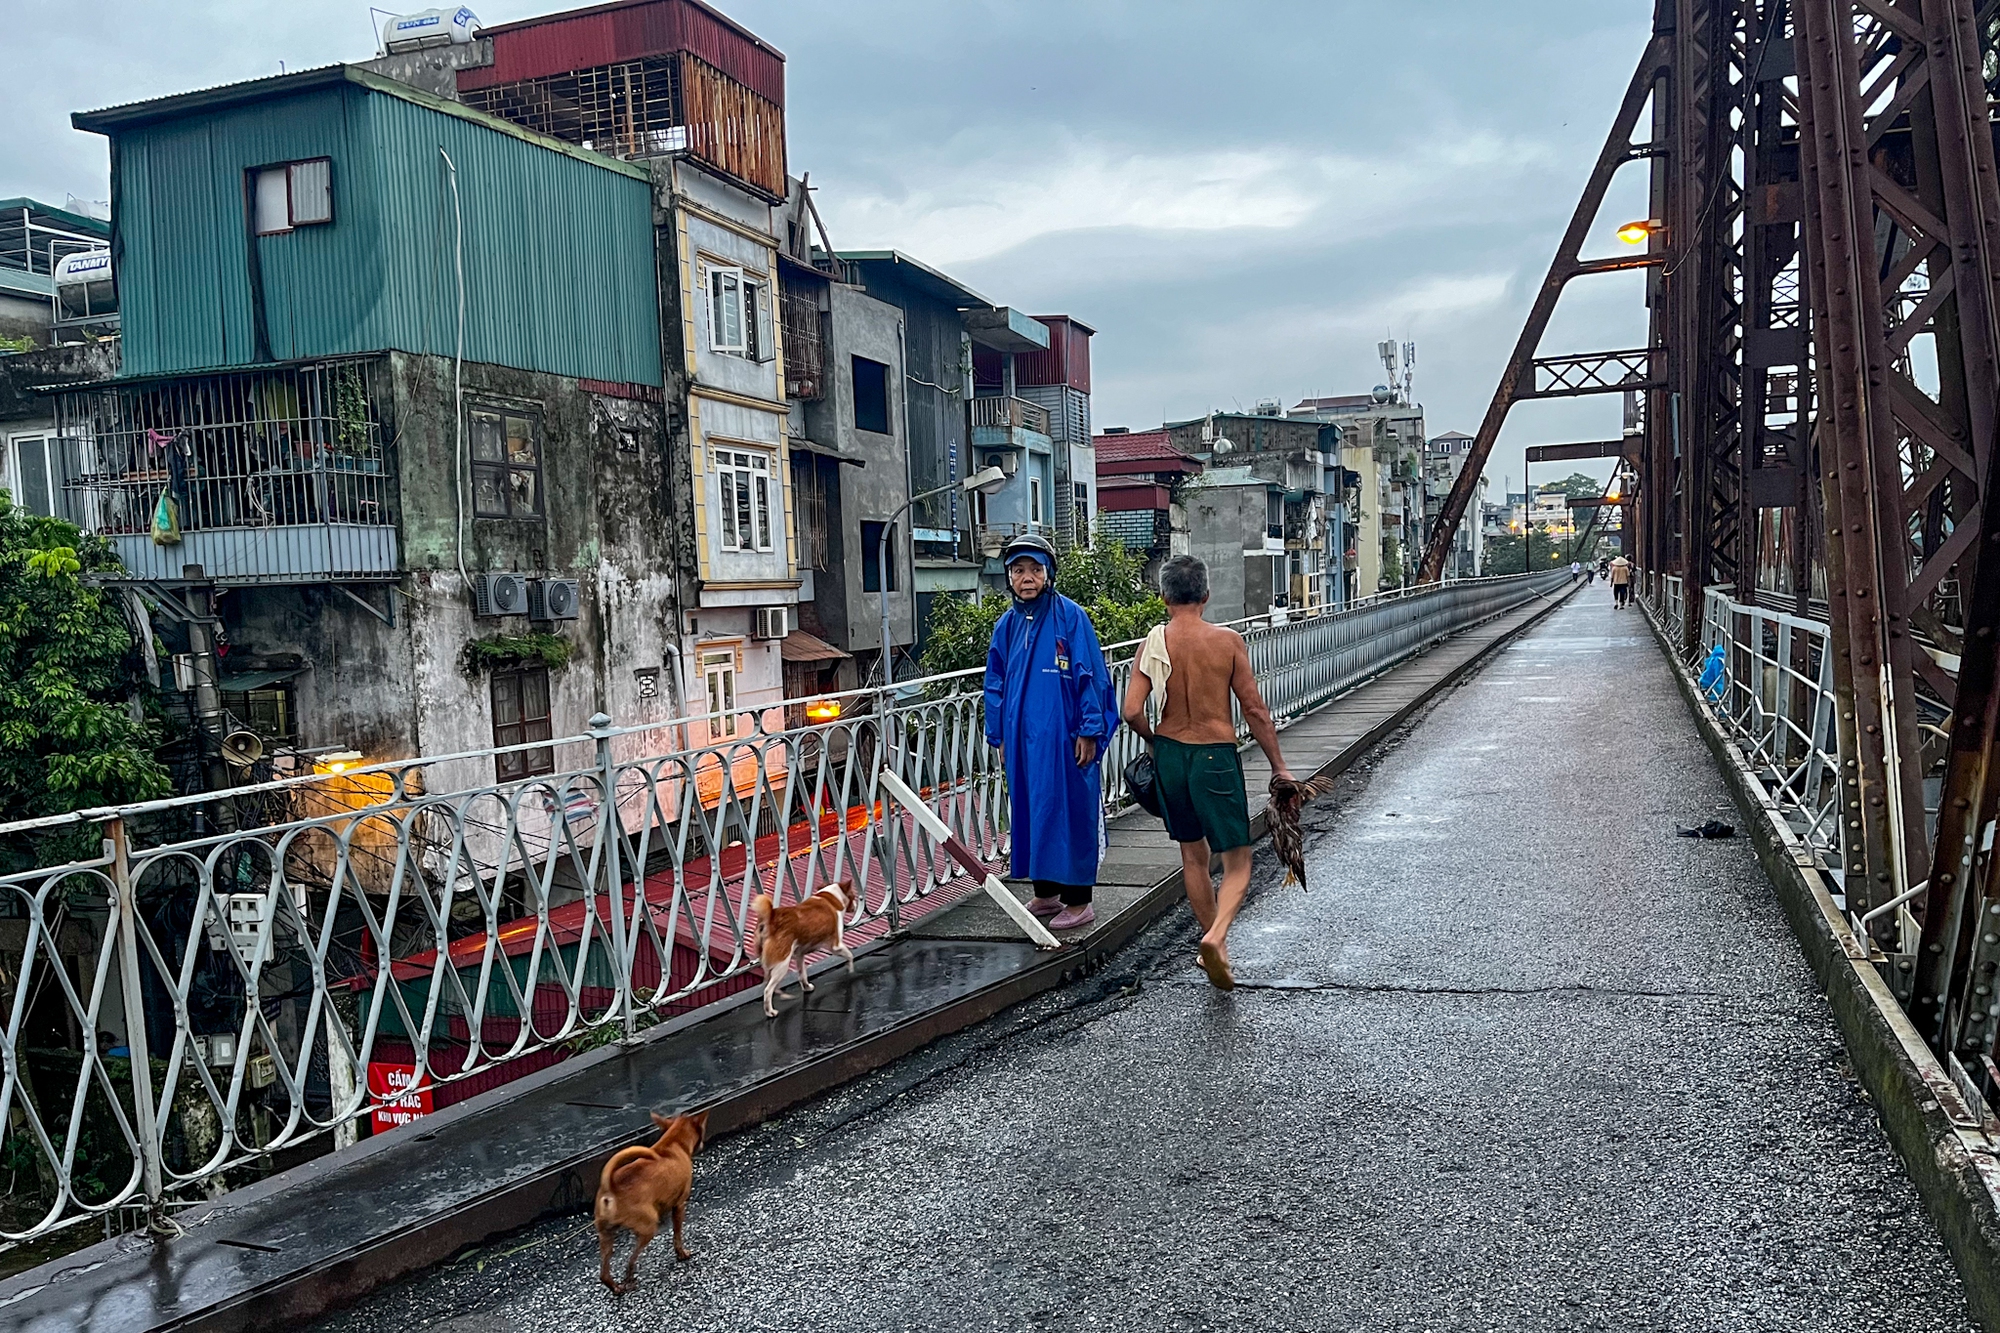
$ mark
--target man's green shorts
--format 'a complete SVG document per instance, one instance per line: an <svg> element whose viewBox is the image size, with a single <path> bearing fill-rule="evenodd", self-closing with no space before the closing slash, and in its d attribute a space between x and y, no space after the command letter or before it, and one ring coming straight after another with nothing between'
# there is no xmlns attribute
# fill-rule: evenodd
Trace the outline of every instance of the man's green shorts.
<svg viewBox="0 0 2000 1333"><path fill-rule="evenodd" d="M1218 852L1251 845L1246 793L1239 752L1234 744L1191 745L1160 737L1155 741L1154 758L1167 829L1172 839L1186 844L1207 838L1211 851Z"/></svg>

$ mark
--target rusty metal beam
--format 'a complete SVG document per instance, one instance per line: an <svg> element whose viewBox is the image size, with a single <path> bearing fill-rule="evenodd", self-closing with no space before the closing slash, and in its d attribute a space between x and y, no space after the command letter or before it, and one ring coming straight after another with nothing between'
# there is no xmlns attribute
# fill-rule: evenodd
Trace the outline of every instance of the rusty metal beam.
<svg viewBox="0 0 2000 1333"><path fill-rule="evenodd" d="M1609 182L1619 167L1635 158L1632 136L1640 115L1665 70L1671 50L1669 39L1656 33L1645 48L1564 235L1539 290L1478 431L1470 455L1447 496L1432 530L1419 570L1419 583L1438 581L1453 542L1524 376L1532 374L1536 351L1566 283L1584 271L1580 249L1602 205Z"/></svg>
<svg viewBox="0 0 2000 1333"><path fill-rule="evenodd" d="M1639 446L1636 438L1629 437L1620 440L1580 442L1563 444L1530 446L1526 452L1526 461L1530 463L1615 457L1633 458L1637 456Z"/></svg>

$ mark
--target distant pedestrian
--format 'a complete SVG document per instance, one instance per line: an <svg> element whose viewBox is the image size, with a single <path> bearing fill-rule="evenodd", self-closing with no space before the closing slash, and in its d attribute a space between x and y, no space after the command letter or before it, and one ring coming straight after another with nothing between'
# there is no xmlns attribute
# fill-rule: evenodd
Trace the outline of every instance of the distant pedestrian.
<svg viewBox="0 0 2000 1333"><path fill-rule="evenodd" d="M986 740L1000 750L1010 793L1012 874L1033 881L1035 895L1028 908L1056 930L1077 928L1094 922L1093 889L1099 861L1102 823L1101 753L1117 724L1116 700L1098 636L1085 610L1052 588L1056 562L1054 548L1039 535L1015 539L1002 554L1013 602L994 629L984 681Z"/></svg>
<svg viewBox="0 0 2000 1333"><path fill-rule="evenodd" d="M1614 595L1614 609L1620 609L1628 604L1630 597L1630 581L1633 567L1622 554L1609 561L1608 572Z"/></svg>
<svg viewBox="0 0 2000 1333"><path fill-rule="evenodd" d="M1571 572L1573 581L1582 575L1582 566L1580 562L1573 561L1571 567Z"/></svg>
<svg viewBox="0 0 2000 1333"><path fill-rule="evenodd" d="M1261 697L1243 638L1233 630L1205 623L1202 613L1210 593L1206 565L1194 556L1169 559L1160 573L1160 590L1171 616L1156 640L1151 638L1132 674L1123 707L1125 719L1139 734L1153 741L1158 784L1169 837L1180 843L1187 899L1203 930L1199 959L1212 984L1223 991L1235 988L1227 950L1227 934L1247 895L1252 863L1249 814L1231 704L1233 698L1277 777L1292 778L1281 754L1270 711ZM1147 701L1157 685L1165 691L1158 729L1147 720ZM1219 894L1210 875L1211 854L1220 852L1224 870Z"/></svg>

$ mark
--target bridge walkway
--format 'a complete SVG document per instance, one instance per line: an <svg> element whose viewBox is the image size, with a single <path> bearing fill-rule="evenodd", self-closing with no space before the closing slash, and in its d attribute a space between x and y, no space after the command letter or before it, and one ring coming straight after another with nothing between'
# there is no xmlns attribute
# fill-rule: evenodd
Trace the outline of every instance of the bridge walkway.
<svg viewBox="0 0 2000 1333"><path fill-rule="evenodd" d="M749 1328L1406 1329L1950 1330L1973 1327L1948 1255L1850 1071L1834 1024L1746 841L1682 840L1674 828L1731 816L1723 787L1643 622L1595 588L1573 599L1430 708L1313 813L1308 892L1281 889L1267 847L1234 950L1241 989L1223 997L1196 972L1185 912L1152 926L1088 983L1054 991L715 1147L699 1161L688 1265L649 1255L638 1291L616 1307L595 1280L595 1240L580 1215L545 1222L330 1318L321 1327L352 1332Z"/></svg>

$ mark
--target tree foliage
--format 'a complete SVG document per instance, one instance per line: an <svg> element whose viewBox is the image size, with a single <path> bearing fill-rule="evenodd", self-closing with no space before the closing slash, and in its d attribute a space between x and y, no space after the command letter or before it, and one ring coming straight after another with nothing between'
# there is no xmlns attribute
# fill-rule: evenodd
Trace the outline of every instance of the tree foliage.
<svg viewBox="0 0 2000 1333"><path fill-rule="evenodd" d="M108 543L62 520L32 515L0 490L0 820L20 820L168 795L169 775L153 754L158 739L149 723L135 719L130 702L136 689L133 636L111 594L87 581L87 575L123 572ZM0 865L18 862L38 849L19 843L0 844Z"/></svg>
<svg viewBox="0 0 2000 1333"><path fill-rule="evenodd" d="M1102 643L1107 645L1138 638L1166 619L1166 608L1155 590L1145 583L1143 561L1114 536L1099 530L1091 546L1074 546L1059 556L1055 588L1086 609ZM1012 603L1008 595L989 595L979 601L957 597L940 597L934 605L921 666L927 675L984 666L994 626Z"/></svg>
<svg viewBox="0 0 2000 1333"><path fill-rule="evenodd" d="M1506 534L1487 538L1482 573L1488 577L1522 573L1522 539L1518 535ZM1532 569L1545 570L1570 563L1569 548L1565 541L1551 538L1545 530L1536 527L1531 535Z"/></svg>

